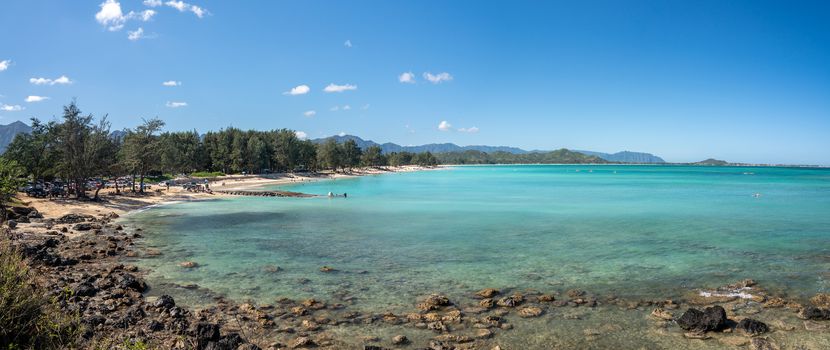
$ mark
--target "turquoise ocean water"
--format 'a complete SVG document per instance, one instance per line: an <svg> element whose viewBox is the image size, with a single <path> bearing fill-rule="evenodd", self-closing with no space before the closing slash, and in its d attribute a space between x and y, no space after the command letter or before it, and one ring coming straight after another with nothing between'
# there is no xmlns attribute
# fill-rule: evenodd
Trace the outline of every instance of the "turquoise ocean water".
<svg viewBox="0 0 830 350"><path fill-rule="evenodd" d="M196 284L233 298L272 302L277 296L331 298L352 295L356 304L367 309L410 310L417 297L434 291L457 297L482 288L535 288L543 291L576 288L633 297L675 297L696 288L714 287L751 277L770 290L799 298L830 289L830 169L587 165L528 165L524 166L473 166L315 182L280 187L311 194L348 193L348 198L275 198L241 197L159 206L124 218L145 228L145 246L161 249L162 256L137 261L150 270L150 284ZM182 269L177 263L191 259L202 266L195 269ZM324 264L339 270L334 273L318 272ZM265 271L267 265L280 266L280 273Z"/></svg>

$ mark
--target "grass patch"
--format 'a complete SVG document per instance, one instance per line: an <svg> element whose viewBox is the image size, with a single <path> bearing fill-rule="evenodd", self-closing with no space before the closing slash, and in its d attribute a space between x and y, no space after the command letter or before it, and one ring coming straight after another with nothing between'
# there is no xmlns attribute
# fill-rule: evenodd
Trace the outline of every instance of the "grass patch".
<svg viewBox="0 0 830 350"><path fill-rule="evenodd" d="M216 171L217 172L206 172L202 171L204 172L195 172L190 175L193 177L205 178L216 177L225 176L225 173Z"/></svg>
<svg viewBox="0 0 830 350"><path fill-rule="evenodd" d="M167 181L171 180L175 178L172 174L162 174L164 175L153 176L149 176L145 177L145 181L150 182L156 182Z"/></svg>
<svg viewBox="0 0 830 350"><path fill-rule="evenodd" d="M0 240L0 349L63 349L72 348L80 333L78 317L63 312L56 306L56 301L45 296L45 290L32 282L33 278L32 273L21 254L10 245L8 241Z"/></svg>

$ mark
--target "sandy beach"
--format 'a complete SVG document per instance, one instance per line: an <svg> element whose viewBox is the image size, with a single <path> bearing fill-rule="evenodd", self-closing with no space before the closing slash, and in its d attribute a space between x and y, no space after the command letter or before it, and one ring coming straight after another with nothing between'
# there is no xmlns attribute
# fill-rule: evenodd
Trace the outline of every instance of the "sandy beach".
<svg viewBox="0 0 830 350"><path fill-rule="evenodd" d="M150 206L171 202L205 200L220 198L228 195L219 192L232 191L255 191L266 186L286 185L302 182L309 182L348 178L396 172L408 172L441 169L416 166L401 166L397 167L369 168L355 168L350 171L333 173L332 172L308 173L304 174L280 173L265 175L231 175L208 179L210 188L216 193L196 192L185 191L181 186L172 186L168 189L151 183L145 194L138 194L122 189L120 195L113 189L102 189L99 194L101 201L80 201L70 198L63 198L53 199L28 197L22 193L18 195L25 205L35 207L45 218L56 218L70 213L96 216L103 214L115 213L121 215ZM191 179L195 182L201 182L205 179Z"/></svg>

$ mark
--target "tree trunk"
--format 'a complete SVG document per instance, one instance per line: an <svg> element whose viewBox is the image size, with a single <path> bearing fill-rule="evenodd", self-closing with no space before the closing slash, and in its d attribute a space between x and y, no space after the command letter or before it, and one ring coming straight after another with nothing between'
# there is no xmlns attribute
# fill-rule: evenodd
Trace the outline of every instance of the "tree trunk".
<svg viewBox="0 0 830 350"><path fill-rule="evenodd" d="M141 174L140 177L140 185L139 192L143 194L144 192L144 174Z"/></svg>
<svg viewBox="0 0 830 350"><path fill-rule="evenodd" d="M117 195L120 195L120 190L118 186L118 180L117 176L114 180L116 192Z"/></svg>
<svg viewBox="0 0 830 350"><path fill-rule="evenodd" d="M84 180L82 179L76 179L75 184L76 197L79 199L87 197L85 191Z"/></svg>
<svg viewBox="0 0 830 350"><path fill-rule="evenodd" d="M135 187L135 174L132 174L131 189L132 193L134 193L136 192Z"/></svg>
<svg viewBox="0 0 830 350"><path fill-rule="evenodd" d="M100 185L96 186L96 190L95 190L93 199L96 201L100 200L99 196L99 192L103 185L102 184L98 184Z"/></svg>

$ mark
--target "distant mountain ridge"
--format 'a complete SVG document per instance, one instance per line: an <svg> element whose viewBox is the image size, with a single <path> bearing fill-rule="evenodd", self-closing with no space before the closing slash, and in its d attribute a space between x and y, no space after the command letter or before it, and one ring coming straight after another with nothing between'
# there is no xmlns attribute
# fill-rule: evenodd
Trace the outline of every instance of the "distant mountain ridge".
<svg viewBox="0 0 830 350"><path fill-rule="evenodd" d="M645 164L662 163L666 163L666 161L660 157L649 153L624 151L611 154L599 152L576 150L578 152L588 155L594 155L611 162L630 163Z"/></svg>
<svg viewBox="0 0 830 350"><path fill-rule="evenodd" d="M339 143L349 140L354 140L359 147L363 149L373 146L380 146L383 153L398 152L406 151L415 153L428 151L432 153L443 153L460 152L472 150L488 153L501 152L516 154L541 153L550 152L539 150L529 151L514 147L502 146L486 146L482 145L460 146L452 143L430 144L415 146L403 146L392 143L386 143L380 144L370 140L365 140L357 136L351 135L336 135L328 137L315 139L311 142L318 143L322 143L332 139ZM575 151L586 155L598 157L610 162L631 163L667 163L661 157L648 153L625 151L611 154L601 152L585 151L575 150Z"/></svg>
<svg viewBox="0 0 830 350"><path fill-rule="evenodd" d="M350 140L354 140L359 148L364 149L373 146L377 146L381 147L383 153L400 152L404 151L416 153L425 152L437 153L460 152L470 150L474 150L488 153L497 152L505 152L517 154L530 153L519 148L504 146L485 146L481 145L467 146L459 146L452 143L429 144L417 146L403 146L389 142L382 144L369 140L365 140L357 136L351 135L335 135L328 137L315 139L311 142L318 143L322 143L333 138L336 142L341 143Z"/></svg>
<svg viewBox="0 0 830 350"><path fill-rule="evenodd" d="M0 125L0 153L4 152L8 146L13 140L17 134L21 133L29 133L33 130L30 126L20 121L16 121L6 125Z"/></svg>

